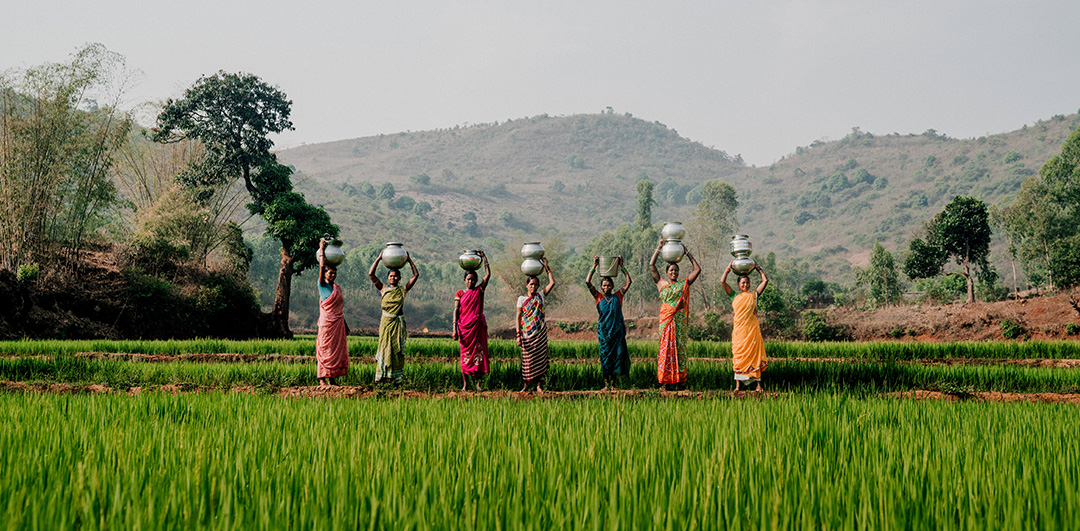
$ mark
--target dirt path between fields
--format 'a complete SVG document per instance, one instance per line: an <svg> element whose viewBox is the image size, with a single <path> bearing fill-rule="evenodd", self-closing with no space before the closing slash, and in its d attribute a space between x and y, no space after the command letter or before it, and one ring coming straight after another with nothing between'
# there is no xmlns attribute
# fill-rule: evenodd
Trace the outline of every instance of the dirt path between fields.
<svg viewBox="0 0 1080 531"><path fill-rule="evenodd" d="M174 385L167 385L149 388L135 387L125 390L96 384L40 383L0 381L0 392L75 394L118 394L136 396L156 391L175 394L205 392L213 393L264 394L290 398L339 399L343 398L366 399L449 399L464 400L487 399L536 400L570 400L591 398L628 399L652 398L761 400L782 397L790 393L744 391L664 391L656 389L553 391L523 393L509 390L432 392L375 388L368 386L340 386L330 387L304 386L267 389L250 386L238 386L227 390L190 388ZM881 397L896 399L995 402L1030 402L1080 404L1080 393L1025 393L979 392L952 394L926 390L887 393Z"/></svg>

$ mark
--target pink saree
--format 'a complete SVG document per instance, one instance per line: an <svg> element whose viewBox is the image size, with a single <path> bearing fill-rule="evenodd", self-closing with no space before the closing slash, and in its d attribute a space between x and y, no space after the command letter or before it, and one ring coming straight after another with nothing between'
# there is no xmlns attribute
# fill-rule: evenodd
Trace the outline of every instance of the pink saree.
<svg viewBox="0 0 1080 531"><path fill-rule="evenodd" d="M346 334L346 326L342 310L344 297L341 288L335 283L331 296L320 302L320 316L318 322L318 331L316 344L317 378L333 378L346 375L348 367L348 348Z"/></svg>
<svg viewBox="0 0 1080 531"><path fill-rule="evenodd" d="M488 338L486 320L483 312L484 302L484 291L478 287L468 290L459 290L457 294L460 306L460 310L457 322L460 347L460 364L462 373L471 377L489 373Z"/></svg>

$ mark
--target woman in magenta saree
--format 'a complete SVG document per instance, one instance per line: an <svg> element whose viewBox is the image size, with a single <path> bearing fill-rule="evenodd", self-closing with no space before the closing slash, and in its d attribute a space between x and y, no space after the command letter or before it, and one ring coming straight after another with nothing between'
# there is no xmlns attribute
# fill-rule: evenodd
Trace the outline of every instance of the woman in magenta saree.
<svg viewBox="0 0 1080 531"><path fill-rule="evenodd" d="M485 273L484 279L477 284L478 276L476 271L468 271L464 278L466 289L457 291L455 298L454 325L454 338L458 340L460 345L460 364L463 380L462 392L467 391L469 378L475 378L474 385L476 390L480 392L479 379L489 372L489 360L487 327L484 312L484 298L486 287L490 278L490 266L482 249L479 254L483 260Z"/></svg>

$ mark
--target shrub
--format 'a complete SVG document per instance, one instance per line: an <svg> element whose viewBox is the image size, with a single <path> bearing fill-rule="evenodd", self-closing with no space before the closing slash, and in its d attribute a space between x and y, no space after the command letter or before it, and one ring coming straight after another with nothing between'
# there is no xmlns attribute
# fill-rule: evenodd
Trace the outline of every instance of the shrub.
<svg viewBox="0 0 1080 531"><path fill-rule="evenodd" d="M1001 324L1002 336L1008 339L1015 339L1024 334L1024 328L1018 324L1009 319L1005 319Z"/></svg>
<svg viewBox="0 0 1080 531"><path fill-rule="evenodd" d="M21 283L32 282L38 278L40 271L37 263L32 264L20 265L17 270L17 280Z"/></svg>
<svg viewBox="0 0 1080 531"><path fill-rule="evenodd" d="M897 339L901 337L903 333L902 329L896 328L891 330L888 333L889 336Z"/></svg>
<svg viewBox="0 0 1080 531"><path fill-rule="evenodd" d="M831 324L827 312L820 312L808 311L803 314L803 325L802 330L804 338L809 341L841 341L847 339L847 335L843 327Z"/></svg>
<svg viewBox="0 0 1080 531"><path fill-rule="evenodd" d="M580 332L587 329L587 323L583 322L569 322L557 321L553 323L555 326L565 333L575 333Z"/></svg>
<svg viewBox="0 0 1080 531"><path fill-rule="evenodd" d="M1065 326L1065 331L1067 335L1077 335L1080 331L1080 325L1073 323L1067 323Z"/></svg>
<svg viewBox="0 0 1080 531"><path fill-rule="evenodd" d="M694 340L711 341L727 341L731 339L731 326L718 312L705 312L703 324L691 323L689 332L690 338Z"/></svg>

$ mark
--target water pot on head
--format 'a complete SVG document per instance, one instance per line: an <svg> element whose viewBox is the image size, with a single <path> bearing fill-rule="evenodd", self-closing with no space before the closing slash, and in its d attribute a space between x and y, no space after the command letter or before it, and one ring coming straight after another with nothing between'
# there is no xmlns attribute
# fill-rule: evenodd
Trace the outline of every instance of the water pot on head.
<svg viewBox="0 0 1080 531"><path fill-rule="evenodd" d="M317 251L317 259L324 256L325 264L330 267L337 267L344 261L345 255L341 248L343 242L339 239L326 237L328 238L324 238L327 242L324 253L322 249Z"/></svg>
<svg viewBox="0 0 1080 531"><path fill-rule="evenodd" d="M731 265L732 271L744 275L755 269L757 263L750 256L752 253L752 244L747 235L735 235L731 243L731 253L735 258Z"/></svg>
<svg viewBox="0 0 1080 531"><path fill-rule="evenodd" d="M532 258L526 258L521 265L521 272L528 276L535 276L544 271L543 263L539 260Z"/></svg>
<svg viewBox="0 0 1080 531"><path fill-rule="evenodd" d="M525 242L521 250L521 255L523 259L528 259L530 258L538 260L544 256L544 249L540 242L536 241L534 242Z"/></svg>
<svg viewBox="0 0 1080 531"><path fill-rule="evenodd" d="M599 263L597 267L597 273L602 277L613 277L617 276L619 269L618 257L614 256L599 256Z"/></svg>
<svg viewBox="0 0 1080 531"><path fill-rule="evenodd" d="M478 269L482 263L482 259L477 250L465 250L459 257L459 266L466 271L474 271Z"/></svg>
<svg viewBox="0 0 1080 531"><path fill-rule="evenodd" d="M680 239L667 239L661 249L661 257L670 264L679 263L685 254L685 248L682 244Z"/></svg>
<svg viewBox="0 0 1080 531"><path fill-rule="evenodd" d="M387 268L394 269L400 268L406 264L408 259L407 253L403 248L402 242L387 242L386 247L382 254L382 262Z"/></svg>
<svg viewBox="0 0 1080 531"><path fill-rule="evenodd" d="M662 228L661 235L664 240L680 240L684 239L686 231L681 222L669 222Z"/></svg>

